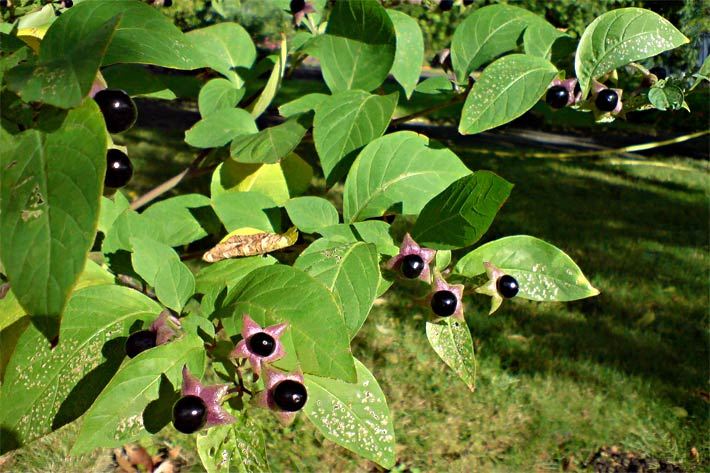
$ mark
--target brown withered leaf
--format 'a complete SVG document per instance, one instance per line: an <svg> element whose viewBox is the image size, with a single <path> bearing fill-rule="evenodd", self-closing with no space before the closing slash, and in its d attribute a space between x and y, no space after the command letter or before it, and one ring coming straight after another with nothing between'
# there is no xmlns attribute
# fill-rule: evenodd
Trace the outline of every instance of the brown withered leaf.
<svg viewBox="0 0 710 473"><path fill-rule="evenodd" d="M263 232L244 234L238 231L232 233L203 255L203 260L210 263L216 262L224 259L249 256L261 255L285 248L294 244L298 237L298 233L295 227L289 228L289 230L282 234Z"/></svg>

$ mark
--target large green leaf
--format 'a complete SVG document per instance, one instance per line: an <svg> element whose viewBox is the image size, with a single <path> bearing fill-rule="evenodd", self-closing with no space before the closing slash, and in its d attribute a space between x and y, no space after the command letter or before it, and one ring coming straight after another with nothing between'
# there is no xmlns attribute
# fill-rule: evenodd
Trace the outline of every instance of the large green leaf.
<svg viewBox="0 0 710 473"><path fill-rule="evenodd" d="M456 181L426 204L412 230L412 237L421 245L436 249L455 249L471 245L481 238L490 226L500 208L510 195L513 185L490 171L478 171Z"/></svg>
<svg viewBox="0 0 710 473"><path fill-rule="evenodd" d="M54 47L54 42L61 42L67 34L68 23L60 20L55 22L45 35L47 47L41 47L38 63L25 63L7 72L6 77L9 88L14 91L26 102L41 102L63 108L71 108L77 106L88 93L99 69L101 62L114 35L122 16L114 16L95 28L74 36L74 42L66 44L67 48L61 50Z"/></svg>
<svg viewBox="0 0 710 473"><path fill-rule="evenodd" d="M303 232L309 233L313 233L317 232L321 229L338 223L339 219L338 211L330 201L320 197L308 196L294 198L285 203L285 207L290 219L297 228Z"/></svg>
<svg viewBox="0 0 710 473"><path fill-rule="evenodd" d="M270 198L258 192L237 192L220 194L213 198L213 206L217 215L224 225L228 232L245 227L249 227L268 232L279 232L281 227L281 215L280 210Z"/></svg>
<svg viewBox="0 0 710 473"><path fill-rule="evenodd" d="M326 438L388 469L395 465L395 439L392 418L385 396L371 372L356 359L357 381L353 384L337 380L309 375L304 376L308 395L308 400L304 409L307 416Z"/></svg>
<svg viewBox="0 0 710 473"><path fill-rule="evenodd" d="M555 66L545 59L540 57L520 54L511 54L498 59L487 67L469 93L464 104L459 129L460 134L475 134L507 123L520 116L534 106L544 93L558 72Z"/></svg>
<svg viewBox="0 0 710 473"><path fill-rule="evenodd" d="M488 261L517 279L520 287L517 297L540 301L567 301L581 299L599 294L598 290L591 285L580 269L568 255L554 246L542 240L529 236L522 235L502 238L485 244L464 256L456 265L455 272L467 277L472 277L485 272L483 263Z"/></svg>
<svg viewBox="0 0 710 473"><path fill-rule="evenodd" d="M230 108L220 110L203 118L185 132L185 142L192 146L200 148L206 148L219 147L225 145L240 135L247 135L258 132L258 130L253 118L247 111L239 108Z"/></svg>
<svg viewBox="0 0 710 473"><path fill-rule="evenodd" d="M291 117L281 124L269 127L257 133L237 137L232 141L230 153L234 161L245 163L264 163L273 164L284 158L296 148L311 125L312 117L311 113L307 113Z"/></svg>
<svg viewBox="0 0 710 473"><path fill-rule="evenodd" d="M373 95L363 91L354 90L336 93L318 107L315 114L313 135L316 149L327 181L332 184L347 173L358 149L383 134L387 127L397 104L398 94L396 93L385 96Z"/></svg>
<svg viewBox="0 0 710 473"><path fill-rule="evenodd" d="M689 42L689 40L668 21L654 12L639 8L621 8L604 13L595 19L585 30L578 44L575 60L576 75L582 89L583 98L591 89L593 80L608 72L632 62L651 57Z"/></svg>
<svg viewBox="0 0 710 473"><path fill-rule="evenodd" d="M559 39L563 37L569 37L549 23L541 20L527 27L524 33L523 38L525 53L530 55L537 56L550 60L552 55L553 44Z"/></svg>
<svg viewBox="0 0 710 473"><path fill-rule="evenodd" d="M182 369L186 364L192 374L199 377L203 373L206 357L202 339L198 335L186 334L180 338L141 353L124 364L100 393L84 416L80 432L72 450L73 454L83 453L101 447L116 447L131 441L146 432L145 424L155 422L144 415L144 411L149 404L159 398L161 389L173 391L179 389L182 381ZM165 383L168 389L160 385Z"/></svg>
<svg viewBox="0 0 710 473"><path fill-rule="evenodd" d="M102 116L96 104L88 99L83 105L69 112L59 127L47 133L36 130L27 131L13 137L0 134L0 164L2 171L0 179L0 257L18 300L32 318L34 324L51 340L58 332L61 314L69 294L84 266L88 251L93 243L97 226L100 202L106 165L106 133Z"/></svg>
<svg viewBox="0 0 710 473"><path fill-rule="evenodd" d="M535 23L543 21L529 11L515 6L504 4L496 4L477 9L467 17L456 29L452 38L451 51L452 64L458 81L463 82L468 74L484 64L494 59L504 53L515 49L524 30L531 22Z"/></svg>
<svg viewBox="0 0 710 473"><path fill-rule="evenodd" d="M383 221L371 220L372 221L357 222L350 224L339 224L323 228L318 231L321 235L331 241L350 242L362 241L375 244L379 253L391 256L396 255L399 249L394 243L393 237L389 234L390 225Z"/></svg>
<svg viewBox="0 0 710 473"><path fill-rule="evenodd" d="M57 346L53 348L34 327L29 327L22 335L8 367L2 391L2 450L12 447L11 440L24 444L72 421L84 413L118 368L125 355L123 344L130 328L140 319L145 326L158 316L162 308L149 298L131 289L113 285L98 285L77 291L68 303ZM114 408L128 399L123 398Z"/></svg>
<svg viewBox="0 0 710 473"><path fill-rule="evenodd" d="M271 471L267 459L263 426L247 415L245 410L229 412L237 418L233 424L219 426L205 430L197 434L196 440L197 452L207 473L229 473L233 472L246 473L267 473Z"/></svg>
<svg viewBox="0 0 710 473"><path fill-rule="evenodd" d="M344 221L351 222L381 216L388 212L409 215L417 215L431 198L443 190L454 181L471 172L454 153L446 148L436 148L431 146L427 137L413 132L404 131L389 134L373 141L360 152L346 180L343 199Z"/></svg>
<svg viewBox="0 0 710 473"><path fill-rule="evenodd" d="M188 244L204 237L208 234L196 217L197 213L210 207L210 199L200 194L183 194L155 203L142 212L141 218L150 222L156 231L154 239L172 247Z"/></svg>
<svg viewBox="0 0 710 473"><path fill-rule="evenodd" d="M254 256L234 259L226 259L206 266L200 270L196 276L196 292L203 294L207 294L215 291L220 291L225 288L230 289L252 271L260 267L274 264L277 261L272 257Z"/></svg>
<svg viewBox="0 0 710 473"><path fill-rule="evenodd" d="M231 22L225 22L190 31L186 36L192 42L203 57L202 66L211 68L228 78L237 88L243 86L243 81L236 72L236 68L250 68L256 59L256 49L250 35L241 25Z"/></svg>
<svg viewBox="0 0 710 473"><path fill-rule="evenodd" d="M144 97L168 100L173 100L177 98L177 95L163 79L164 75L154 73L142 64L117 64L102 69L101 73L109 88L123 90L132 97Z"/></svg>
<svg viewBox="0 0 710 473"><path fill-rule="evenodd" d="M360 0L358 1L342 1L336 2L329 17L325 35L319 36L316 55L320 60L323 76L326 83L333 92L353 89L372 90L379 86L386 78L394 62L396 50L396 38L394 26L386 10L375 0Z"/></svg>
<svg viewBox="0 0 710 473"><path fill-rule="evenodd" d="M396 35L396 52L394 62L392 66L391 73L404 90L407 98L410 98L419 80L424 59L424 41L422 32L416 20L405 13L395 10L386 10L394 26Z"/></svg>
<svg viewBox="0 0 710 473"><path fill-rule="evenodd" d="M427 337L431 346L439 356L464 382L471 391L475 391L476 363L473 344L469 329L465 322L452 317L449 317L436 323L426 322L426 329Z"/></svg>
<svg viewBox="0 0 710 473"><path fill-rule="evenodd" d="M201 116L204 117L218 111L235 107L243 96L245 92L245 88L237 88L233 83L226 79L220 78L209 80L200 90L198 100L198 106Z"/></svg>
<svg viewBox="0 0 710 473"><path fill-rule="evenodd" d="M348 332L337 298L325 285L299 269L279 264L256 269L243 278L229 294L225 302L225 312L232 315L221 319L228 333L232 335L240 333L243 314L247 313L262 326L285 322L289 324L288 331L281 337L287 356L274 363L278 367L289 371L299 368L306 373L354 382L356 377L352 356L350 352Z"/></svg>
<svg viewBox="0 0 710 473"><path fill-rule="evenodd" d="M175 251L165 244L149 238L141 237L132 237L130 240L133 250L131 259L134 270L150 285L155 288L157 299L166 306L180 313L186 302L195 292L195 278L187 266L181 262L179 257Z"/></svg>
<svg viewBox="0 0 710 473"><path fill-rule="evenodd" d="M348 333L351 339L356 335L364 323L377 295L377 290L380 278L379 257L374 244L359 242L345 244L324 239L319 239L311 244L297 259L293 266L303 270L327 286L331 291L337 295L342 306Z"/></svg>

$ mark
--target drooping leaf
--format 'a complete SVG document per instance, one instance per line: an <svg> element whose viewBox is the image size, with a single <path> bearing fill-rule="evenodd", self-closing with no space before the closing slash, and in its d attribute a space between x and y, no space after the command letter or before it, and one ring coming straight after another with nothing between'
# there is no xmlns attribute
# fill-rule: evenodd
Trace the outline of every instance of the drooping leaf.
<svg viewBox="0 0 710 473"><path fill-rule="evenodd" d="M319 105L329 98L328 95L320 93L311 93L300 97L280 106L279 109L280 116L289 117L299 114L311 111L315 111Z"/></svg>
<svg viewBox="0 0 710 473"><path fill-rule="evenodd" d="M217 195L213 200L213 208L229 233L240 228L249 227L268 232L279 232L281 225L281 216L280 209L269 197L257 192L231 192Z"/></svg>
<svg viewBox="0 0 710 473"><path fill-rule="evenodd" d="M231 22L225 22L190 31L186 36L192 42L203 58L202 67L208 67L218 72L227 78L238 88L243 85L243 81L236 72L237 68L250 68L256 59L256 49L250 35L241 25Z"/></svg>
<svg viewBox="0 0 710 473"><path fill-rule="evenodd" d="M360 148L384 133L394 112L398 97L398 92L386 96L372 95L363 91L354 90L336 93L318 107L315 114L313 135L316 149L328 183L333 183L346 174L355 157L355 152Z"/></svg>
<svg viewBox="0 0 710 473"><path fill-rule="evenodd" d="M131 441L146 432L145 424L152 420L145 417L143 412L150 403L158 399L160 394L161 384L166 383L171 390L178 390L182 381L182 369L186 364L192 374L198 377L203 373L206 357L202 339L195 334L185 334L180 338L143 352L134 358L127 360L100 393L84 416L80 432L72 450L72 454L78 454L102 447L116 447Z"/></svg>
<svg viewBox="0 0 710 473"><path fill-rule="evenodd" d="M396 80L403 88L407 98L410 98L419 80L424 59L424 41L422 32L416 20L405 13L395 10L388 9L387 12L394 26L396 37L396 52L394 62L392 66L391 72Z"/></svg>
<svg viewBox="0 0 710 473"><path fill-rule="evenodd" d="M541 19L539 22L536 22L527 27L523 35L523 41L526 54L541 57L550 60L552 55L553 44L559 39L566 36L565 33L561 32L548 22Z"/></svg>
<svg viewBox="0 0 710 473"><path fill-rule="evenodd" d="M533 107L542 96L558 72L555 66L544 58L520 54L510 54L495 61L486 68L469 93L464 104L458 132L464 134L475 134L507 123L518 117Z"/></svg>
<svg viewBox="0 0 710 473"><path fill-rule="evenodd" d="M323 228L318 231L321 235L331 241L350 242L362 241L375 244L379 253L391 256L396 255L399 250L392 237L389 233L390 225L383 221L371 220L372 221L357 222L350 224L339 224Z"/></svg>
<svg viewBox="0 0 710 473"><path fill-rule="evenodd" d="M323 198L311 196L300 197L294 198L285 203L285 207L290 219L297 228L303 232L309 233L313 233L317 232L321 229L338 223L339 219L338 211L331 202Z"/></svg>
<svg viewBox="0 0 710 473"><path fill-rule="evenodd" d="M206 148L219 147L225 145L238 136L256 133L258 130L253 118L247 111L237 108L222 109L217 113L211 114L202 119L185 132L185 142L192 146L200 148Z"/></svg>
<svg viewBox="0 0 710 473"><path fill-rule="evenodd" d="M592 86L592 80L629 63L651 57L690 42L687 38L667 20L653 11L639 8L620 8L602 14L587 26L578 44L575 60L576 76L582 89L582 96L586 97Z"/></svg>
<svg viewBox="0 0 710 473"><path fill-rule="evenodd" d="M490 171L478 171L456 181L429 201L421 212L412 231L412 237L421 245L436 249L456 249L471 245L481 238L490 226L498 211L510 195L513 185Z"/></svg>
<svg viewBox="0 0 710 473"><path fill-rule="evenodd" d="M360 152L348 175L344 188L343 205L344 221L353 222L383 215L388 212L409 215L417 215L431 198L443 190L455 180L470 173L468 169L455 154L446 148L437 149L429 145L428 137L412 132L404 131L389 134L373 141Z"/></svg>
<svg viewBox="0 0 710 473"><path fill-rule="evenodd" d="M485 272L483 263L487 261L516 278L520 287L517 297L539 301L570 301L598 295L599 291L591 285L580 269L568 255L554 246L542 240L530 236L520 235L502 238L485 244L464 256L456 265L455 272L466 277L472 277Z"/></svg>
<svg viewBox="0 0 710 473"><path fill-rule="evenodd" d="M380 278L379 257L374 244L360 242L344 244L323 239L319 239L312 243L307 249L303 251L294 264L295 268L300 268L324 284L334 293L338 296L342 306L348 333L351 339L356 335L364 323L377 295L377 290Z"/></svg>
<svg viewBox="0 0 710 473"><path fill-rule="evenodd" d="M296 148L311 125L312 115L308 113L291 117L281 124L269 127L257 133L238 137L232 141L230 153L234 161L245 163L264 163L273 164L284 158Z"/></svg>
<svg viewBox="0 0 710 473"><path fill-rule="evenodd" d="M205 237L207 233L196 217L196 213L201 209L208 209L210 205L210 199L200 194L185 194L160 201L148 207L140 216L144 219L149 220L158 233L154 239L169 246L174 247L187 244Z"/></svg>
<svg viewBox="0 0 710 473"><path fill-rule="evenodd" d="M252 116L256 118L263 114L268 108L279 90L286 68L287 62L287 44L284 37L280 44L280 53L277 58L270 76L266 84L256 100L253 101L248 108Z"/></svg>
<svg viewBox="0 0 710 473"><path fill-rule="evenodd" d="M129 288L112 285L100 285L76 291L68 303L57 346L52 349L41 333L31 326L22 334L7 370L2 392L2 409L0 417L3 430L1 450L5 451L13 436L22 445L50 432L75 419L83 413L116 371L125 356L123 344L131 326L142 320L145 327L160 313L161 307L149 298ZM123 404L127 398L122 398L118 404Z"/></svg>
<svg viewBox="0 0 710 473"><path fill-rule="evenodd" d="M106 163L106 133L102 117L97 105L88 99L83 105L69 112L59 127L47 133L32 129L10 138L7 134L0 134L0 197L0 258L19 302L32 317L33 323L51 340L58 332L61 314L69 294L83 268L96 231Z"/></svg>
<svg viewBox="0 0 710 473"><path fill-rule="evenodd" d="M476 363L473 344L469 329L465 322L449 317L441 321L434 323L426 322L426 331L428 340L434 350L445 363L461 378L471 391L475 391Z"/></svg>
<svg viewBox="0 0 710 473"><path fill-rule="evenodd" d="M244 94L244 88L236 88L233 83L226 79L217 78L209 81L201 88L198 99L198 106L201 116L205 117L221 110L235 107Z"/></svg>
<svg viewBox="0 0 710 473"><path fill-rule="evenodd" d="M522 8L504 4L496 4L477 9L467 17L456 29L452 38L451 53L452 63L458 82L462 83L469 73L504 53L515 49L524 30L530 23L535 23L543 21L529 11Z"/></svg>
<svg viewBox="0 0 710 473"><path fill-rule="evenodd" d="M308 394L308 399L304 410L309 419L326 438L347 449L388 469L395 465L395 439L392 418L385 396L371 372L360 361L356 360L357 380L354 384L332 379L310 375L305 375L305 382Z"/></svg>
<svg viewBox="0 0 710 473"><path fill-rule="evenodd" d="M289 371L299 368L305 373L355 382L356 376L343 314L335 295L323 284L299 269L279 264L256 269L243 278L227 297L224 311L231 316L220 318L229 334L237 334L241 329L242 317L245 312L263 327L284 322L289 324L287 331L281 338L287 356L274 363L276 367Z"/></svg>
<svg viewBox="0 0 710 473"><path fill-rule="evenodd" d="M396 38L394 26L386 11L377 0L362 0L354 2L336 2L329 17L325 34L318 38L316 57L320 59L324 80L332 92L356 89L370 91L379 86L387 76L394 62L396 50Z"/></svg>

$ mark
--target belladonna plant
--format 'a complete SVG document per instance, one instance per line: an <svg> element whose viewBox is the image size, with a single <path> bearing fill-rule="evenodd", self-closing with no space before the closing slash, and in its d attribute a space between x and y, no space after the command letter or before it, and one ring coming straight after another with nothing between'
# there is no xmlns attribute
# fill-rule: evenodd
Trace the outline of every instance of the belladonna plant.
<svg viewBox="0 0 710 473"><path fill-rule="evenodd" d="M280 338L289 325L285 323L278 324L263 328L251 318L248 314L244 314L241 334L243 339L239 341L230 355L234 358L248 358L253 371L257 376L260 375L263 365L277 360L283 357L285 352L282 344Z"/></svg>

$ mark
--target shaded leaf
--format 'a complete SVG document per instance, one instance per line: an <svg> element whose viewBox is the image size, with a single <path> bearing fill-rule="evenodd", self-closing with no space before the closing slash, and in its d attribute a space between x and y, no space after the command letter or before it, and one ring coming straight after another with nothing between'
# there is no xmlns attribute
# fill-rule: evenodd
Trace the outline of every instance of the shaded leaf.
<svg viewBox="0 0 710 473"><path fill-rule="evenodd" d="M285 207L290 219L297 228L303 232L310 233L318 232L322 228L337 224L339 221L339 215L337 210L332 203L327 200L320 197L309 196L294 198L285 203Z"/></svg>
<svg viewBox="0 0 710 473"><path fill-rule="evenodd" d="M265 112L278 92L282 79L284 75L287 63L287 46L285 38L281 40L280 49L280 53L277 58L270 76L264 88L256 100L247 108L255 119Z"/></svg>
<svg viewBox="0 0 710 473"><path fill-rule="evenodd" d="M329 98L328 95L320 93L309 93L280 106L279 109L280 116L289 117L299 114L311 111L315 111L319 105Z"/></svg>
<svg viewBox="0 0 710 473"><path fill-rule="evenodd" d="M391 73L404 90L407 98L410 98L419 80L420 75L424 58L424 41L422 32L416 20L405 13L395 10L388 9L387 12L394 26L396 37L396 52L394 62L392 66Z"/></svg>
<svg viewBox="0 0 710 473"><path fill-rule="evenodd" d="M229 109L235 107L244 95L245 89L235 87L233 83L226 79L218 78L208 81L200 90L198 101L198 106L201 116L205 117L223 109Z"/></svg>
<svg viewBox="0 0 710 473"><path fill-rule="evenodd" d="M155 74L143 65L139 64L118 64L101 69L101 73L109 88L124 90L127 94L133 97L139 96L159 99L170 100L177 98L176 93L164 82L159 74Z"/></svg>
<svg viewBox="0 0 710 473"><path fill-rule="evenodd" d="M461 378L471 391L475 391L476 363L473 344L470 332L466 323L452 317L448 317L436 323L426 322L426 331L428 340L434 350L445 363Z"/></svg>
<svg viewBox="0 0 710 473"><path fill-rule="evenodd" d="M249 227L268 232L279 232L281 225L281 215L280 210L270 198L257 192L236 192L219 194L213 198L213 208L229 233L240 228Z"/></svg>
<svg viewBox="0 0 710 473"><path fill-rule="evenodd" d="M269 127L257 133L238 137L232 141L230 154L235 161L245 163L266 163L273 164L284 158L296 148L311 125L312 115L308 113L291 117L281 124Z"/></svg>
<svg viewBox="0 0 710 473"><path fill-rule="evenodd" d="M166 199L153 204L141 213L141 218L150 222L156 233L154 239L171 247L185 245L204 237L208 234L196 216L197 212L201 209L209 209L211 202L209 198L200 194L185 194Z"/></svg>
<svg viewBox="0 0 710 473"><path fill-rule="evenodd" d="M564 33L560 31L548 22L541 19L541 20L527 27L523 35L523 40L525 53L529 55L541 57L550 60L552 55L553 44L559 39L563 37L569 37Z"/></svg>
<svg viewBox="0 0 710 473"><path fill-rule="evenodd" d="M219 147L225 145L240 135L249 135L258 131L253 118L247 111L238 108L222 109L217 113L211 114L199 121L185 132L185 142L192 146L200 148L206 148Z"/></svg>

